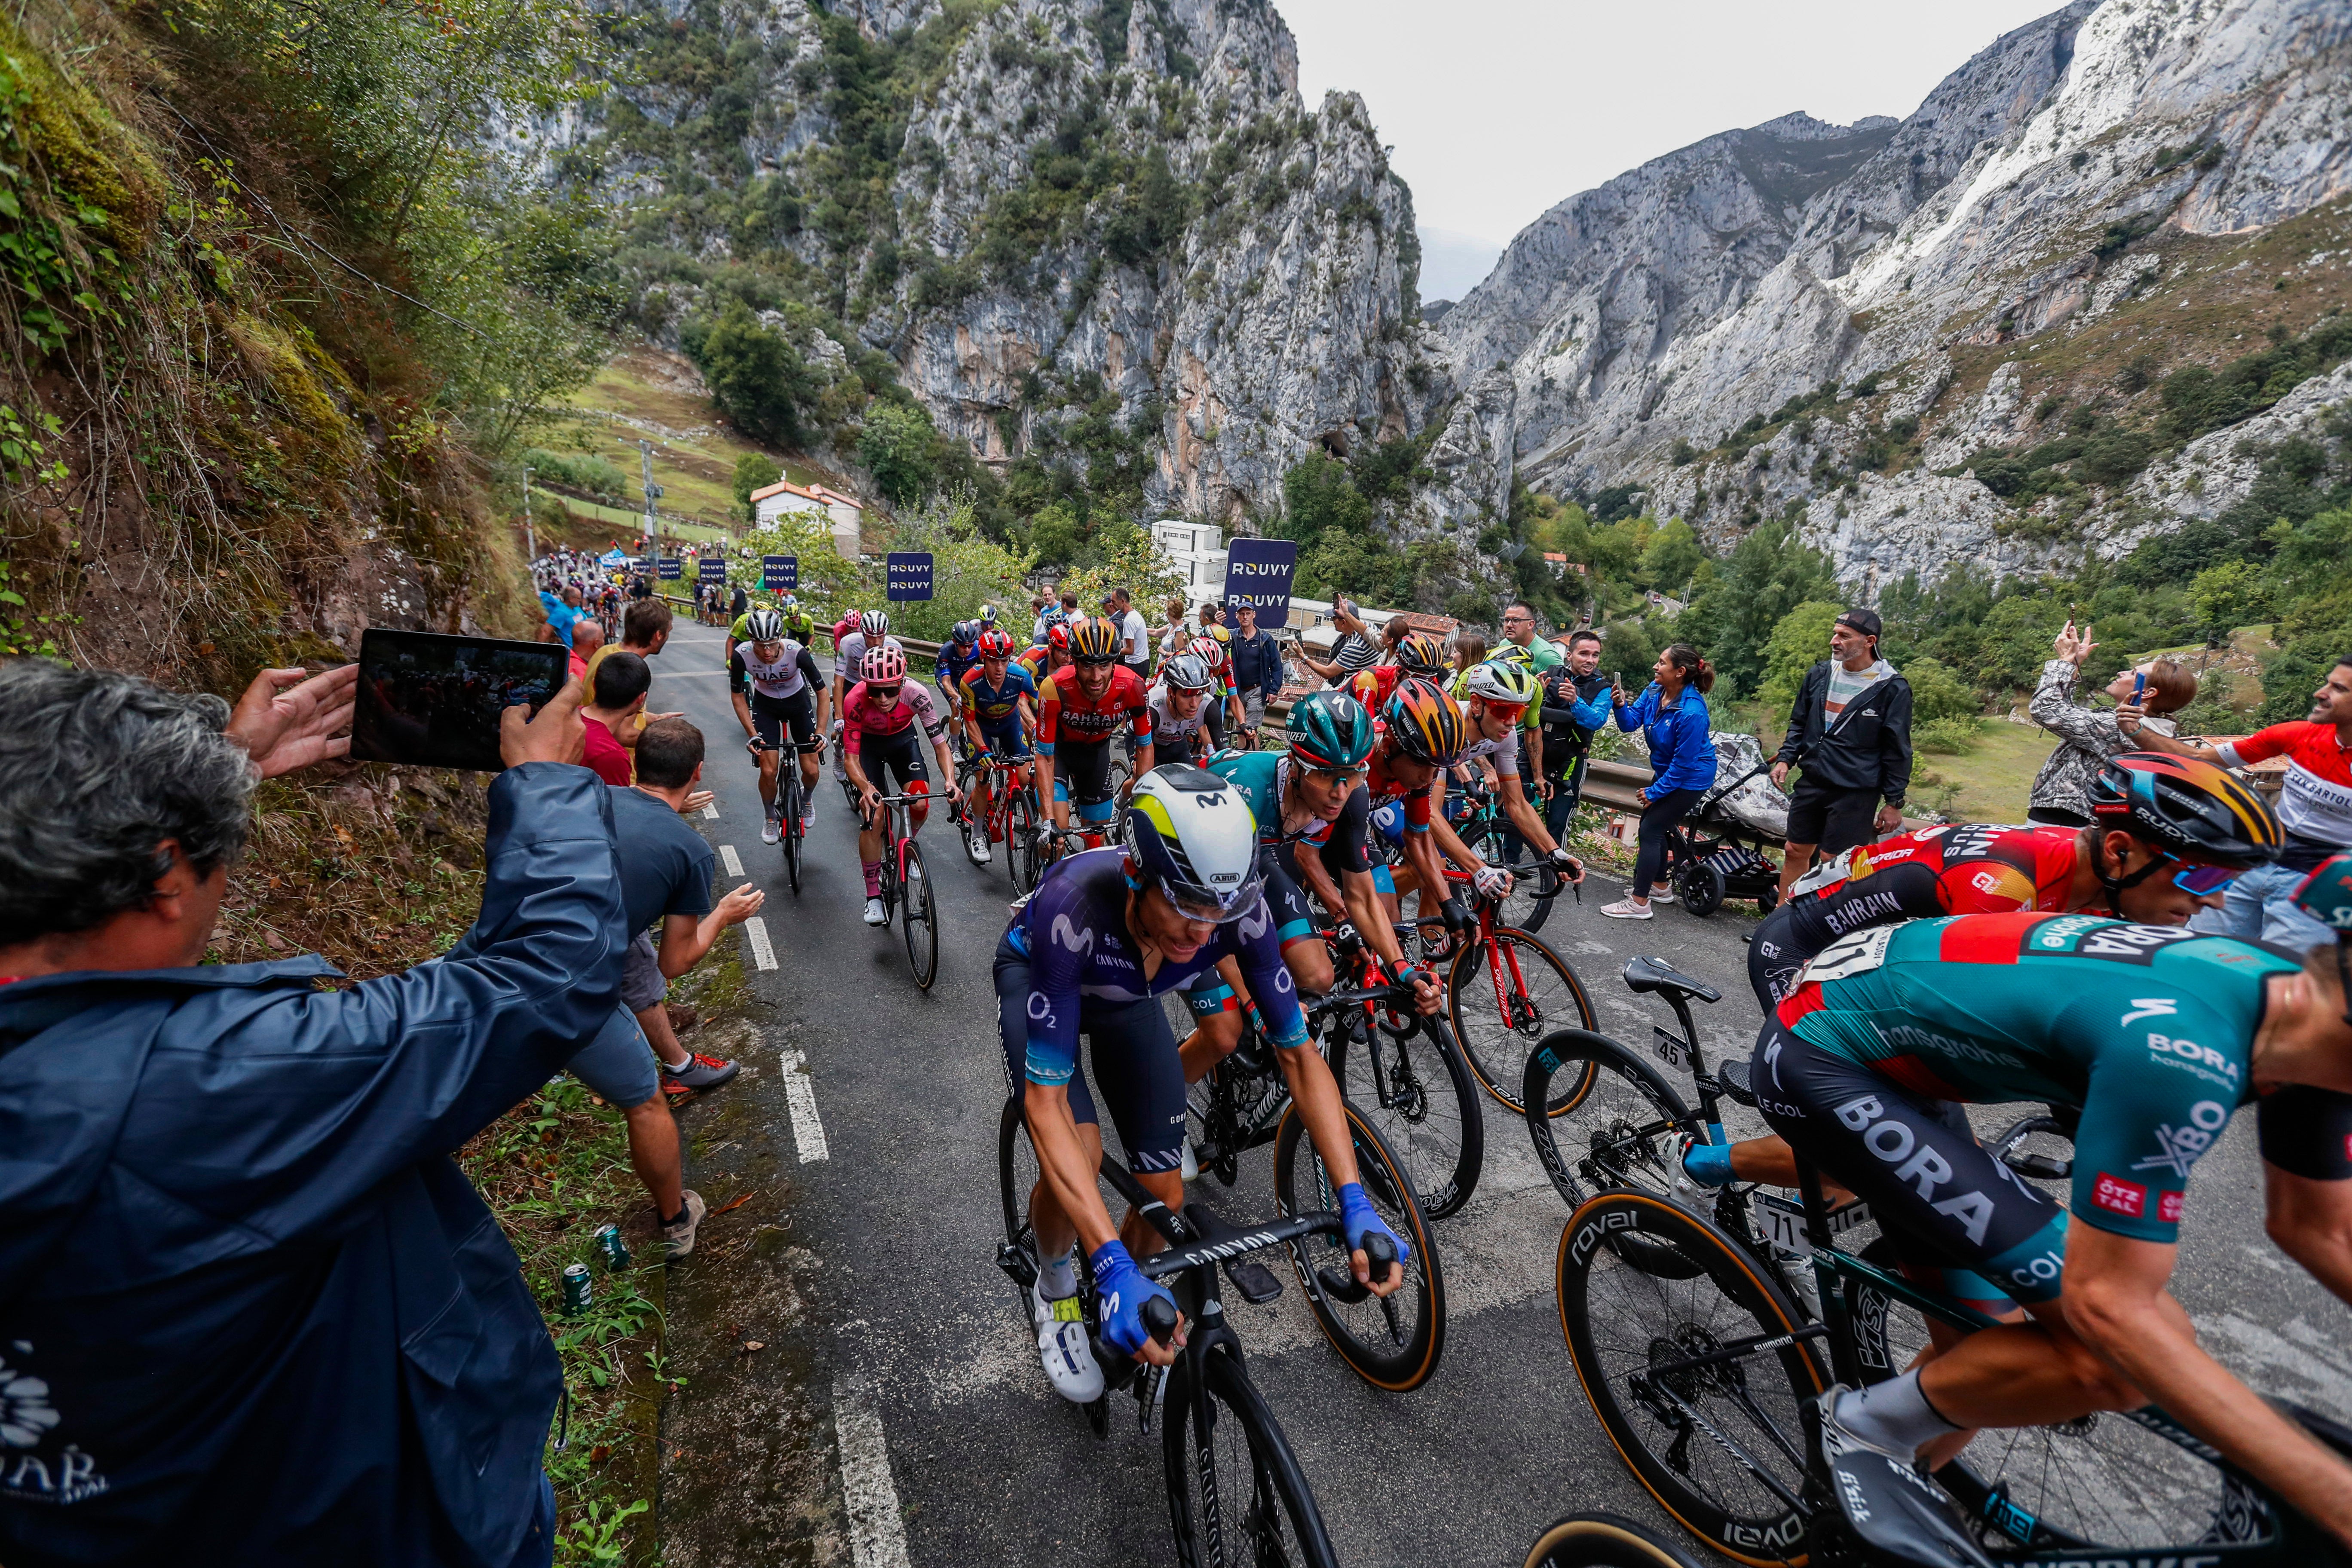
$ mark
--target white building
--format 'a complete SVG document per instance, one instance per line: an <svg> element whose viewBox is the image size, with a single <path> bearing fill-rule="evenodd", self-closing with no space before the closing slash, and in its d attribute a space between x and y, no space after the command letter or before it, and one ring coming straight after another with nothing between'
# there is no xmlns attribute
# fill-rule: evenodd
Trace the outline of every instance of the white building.
<svg viewBox="0 0 2352 1568"><path fill-rule="evenodd" d="M766 528L788 513L811 513L826 522L835 550L842 558L854 562L859 559L863 508L854 499L822 485L802 486L783 481L752 491L756 525Z"/></svg>
<svg viewBox="0 0 2352 1568"><path fill-rule="evenodd" d="M1214 524L1192 523L1171 519L1154 521L1150 527L1153 539L1186 575L1185 595L1191 607L1197 609L1202 604L1223 602L1227 555L1222 529Z"/></svg>

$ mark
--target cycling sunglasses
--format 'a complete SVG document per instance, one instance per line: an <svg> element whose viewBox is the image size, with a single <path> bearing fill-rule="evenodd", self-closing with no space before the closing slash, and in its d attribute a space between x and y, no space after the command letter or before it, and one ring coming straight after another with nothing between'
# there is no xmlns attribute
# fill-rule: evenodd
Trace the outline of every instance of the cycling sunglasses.
<svg viewBox="0 0 2352 1568"><path fill-rule="evenodd" d="M888 703L896 701L901 692L901 682L886 685L877 685L867 682L867 696L877 702Z"/></svg>
<svg viewBox="0 0 2352 1568"><path fill-rule="evenodd" d="M1077 665L1088 667L1108 667L1120 662L1115 654L1104 656L1072 656L1073 661Z"/></svg>
<svg viewBox="0 0 2352 1568"><path fill-rule="evenodd" d="M2182 867L2173 874L2172 882L2176 887L2197 897L2210 897L2224 891L2242 874L2239 868L2178 862Z"/></svg>
<svg viewBox="0 0 2352 1568"><path fill-rule="evenodd" d="M1509 721L1517 721L1524 718L1528 704L1506 702L1488 699L1484 700L1486 711Z"/></svg>
<svg viewBox="0 0 2352 1568"><path fill-rule="evenodd" d="M1354 768L1339 769L1307 768L1302 770L1307 775L1337 787L1349 787L1366 778L1368 771L1365 767L1360 766Z"/></svg>
<svg viewBox="0 0 2352 1568"><path fill-rule="evenodd" d="M1256 907L1262 889L1262 881L1254 879L1221 899L1213 899L1189 889L1180 892L1162 884L1161 890L1174 909L1187 921L1223 925L1239 920Z"/></svg>

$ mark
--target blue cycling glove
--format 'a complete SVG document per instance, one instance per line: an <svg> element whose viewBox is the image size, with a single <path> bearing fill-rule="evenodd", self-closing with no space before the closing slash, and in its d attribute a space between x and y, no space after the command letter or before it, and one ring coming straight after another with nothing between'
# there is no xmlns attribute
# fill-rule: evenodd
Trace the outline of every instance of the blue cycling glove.
<svg viewBox="0 0 2352 1568"><path fill-rule="evenodd" d="M1387 1236L1393 1242L1401 1266L1409 1263L1413 1256L1411 1246L1385 1223L1364 1194L1360 1183L1349 1183L1337 1189L1344 1233L1350 1251L1362 1250L1365 1237L1375 1234Z"/></svg>
<svg viewBox="0 0 2352 1568"><path fill-rule="evenodd" d="M1155 1296L1175 1304L1173 1297L1162 1286L1142 1275L1123 1244L1113 1238L1088 1255L1097 1288L1103 1340L1132 1358L1151 1337L1141 1318L1142 1303Z"/></svg>

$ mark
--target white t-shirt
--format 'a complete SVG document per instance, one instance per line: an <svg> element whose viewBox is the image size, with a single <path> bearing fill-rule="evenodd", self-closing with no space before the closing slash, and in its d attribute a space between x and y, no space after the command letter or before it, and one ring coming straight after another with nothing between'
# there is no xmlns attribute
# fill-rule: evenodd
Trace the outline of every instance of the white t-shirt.
<svg viewBox="0 0 2352 1568"><path fill-rule="evenodd" d="M1147 620L1139 611L1131 608L1118 620L1122 639L1122 660L1129 664L1139 666L1148 664L1150 653L1150 644Z"/></svg>

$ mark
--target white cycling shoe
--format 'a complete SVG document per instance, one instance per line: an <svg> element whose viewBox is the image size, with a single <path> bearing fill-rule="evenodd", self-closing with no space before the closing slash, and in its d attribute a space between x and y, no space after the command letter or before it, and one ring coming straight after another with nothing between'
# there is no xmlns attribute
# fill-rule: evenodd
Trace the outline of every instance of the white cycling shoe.
<svg viewBox="0 0 2352 1568"><path fill-rule="evenodd" d="M863 917L865 923L870 927L880 927L887 923L887 915L882 900L878 896L868 898L866 901Z"/></svg>
<svg viewBox="0 0 2352 1568"><path fill-rule="evenodd" d="M1103 1374L1092 1353L1083 1319L1081 1299L1075 1296L1056 1301L1045 1299L1034 1285L1030 1291L1040 1360L1050 1384L1061 1396L1074 1404L1087 1405L1103 1396L1105 1386Z"/></svg>
<svg viewBox="0 0 2352 1568"><path fill-rule="evenodd" d="M990 841L985 829L975 829L967 838L968 855L975 864L984 866L991 863L992 857Z"/></svg>
<svg viewBox="0 0 2352 1568"><path fill-rule="evenodd" d="M771 846L780 842L782 831L781 819L772 808L764 820L761 833L762 842Z"/></svg>

